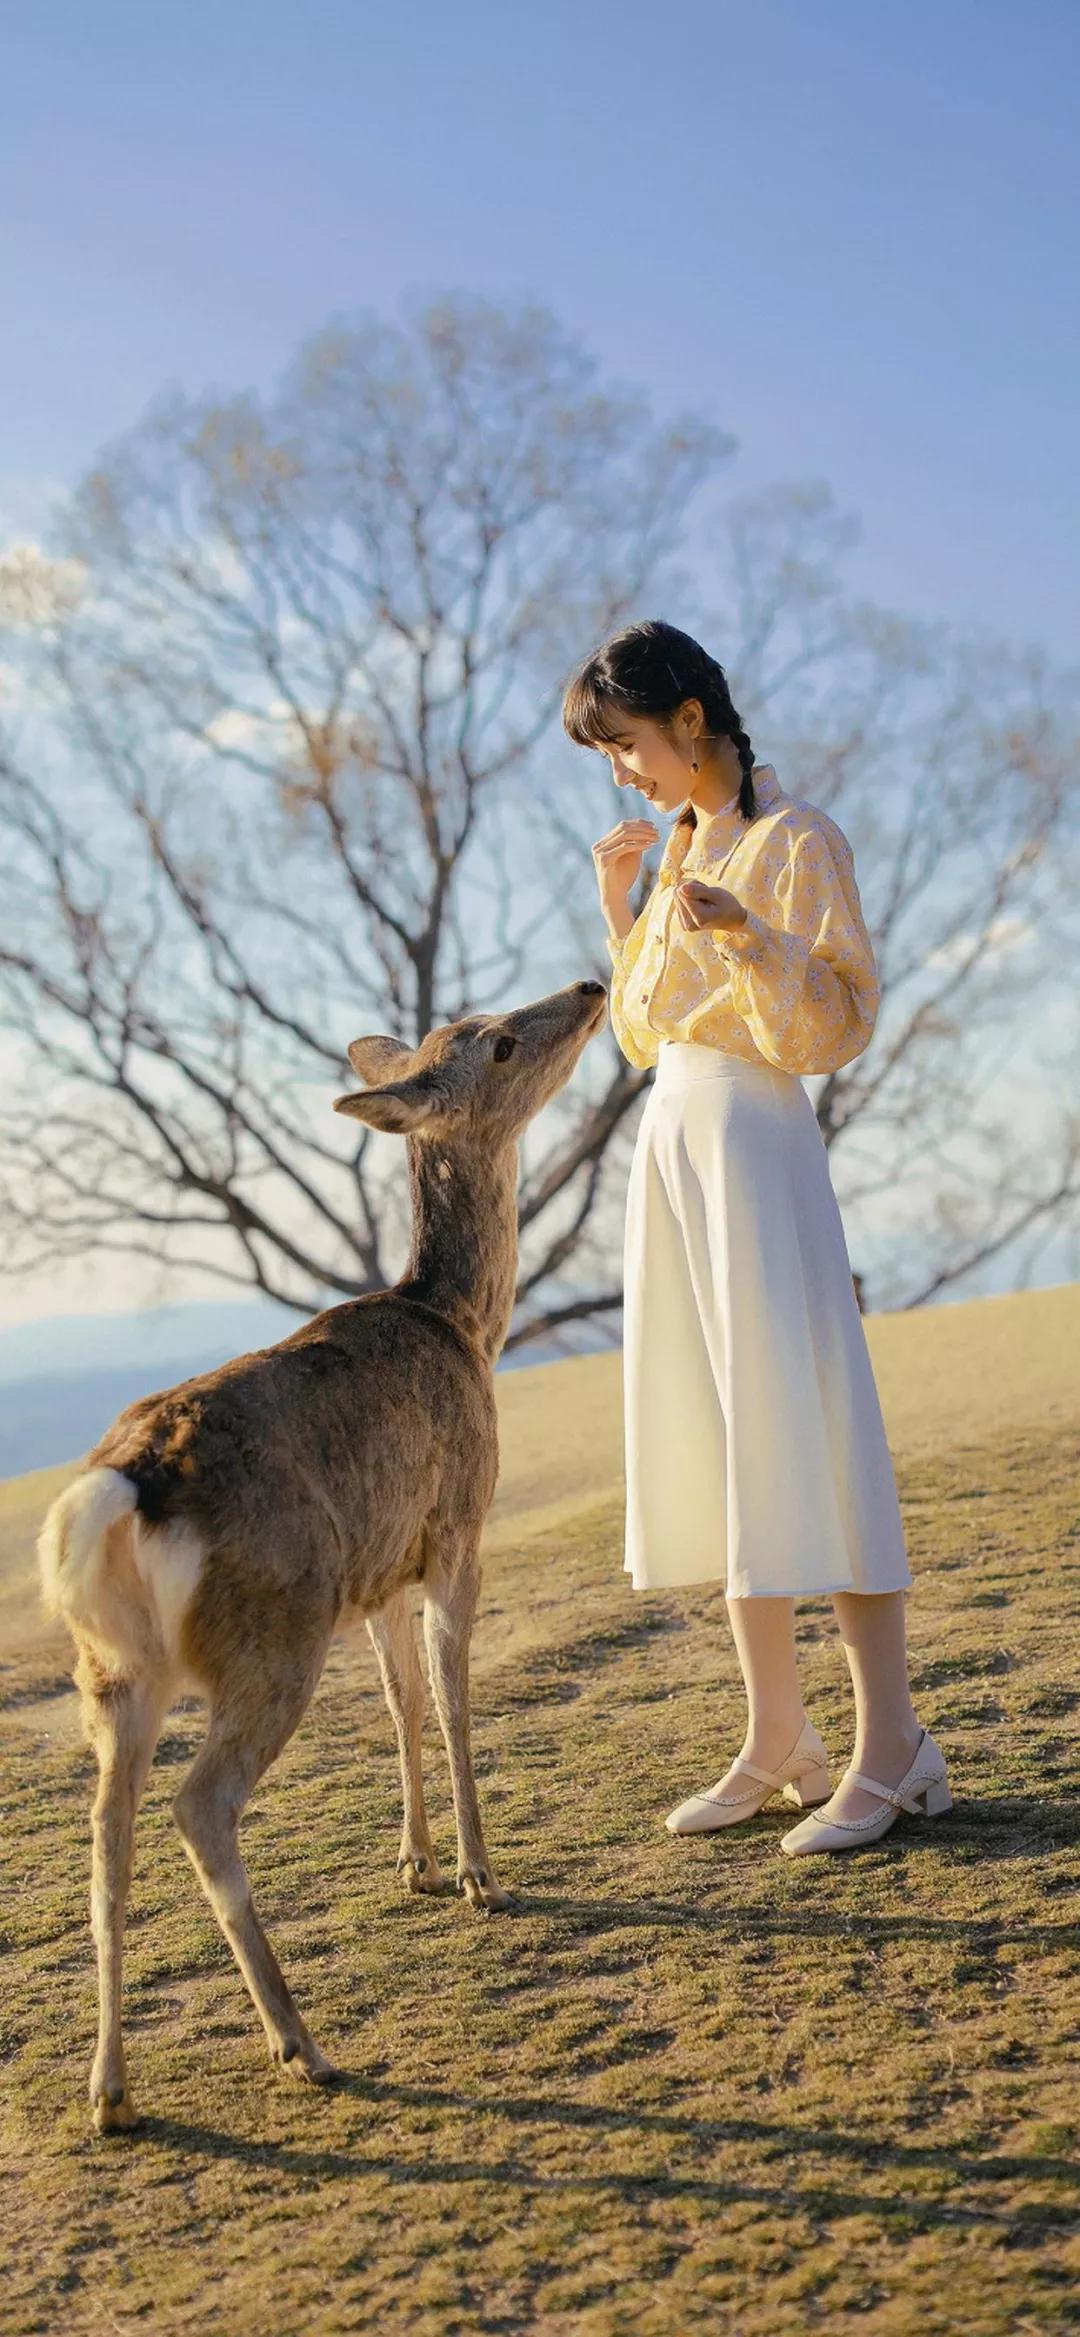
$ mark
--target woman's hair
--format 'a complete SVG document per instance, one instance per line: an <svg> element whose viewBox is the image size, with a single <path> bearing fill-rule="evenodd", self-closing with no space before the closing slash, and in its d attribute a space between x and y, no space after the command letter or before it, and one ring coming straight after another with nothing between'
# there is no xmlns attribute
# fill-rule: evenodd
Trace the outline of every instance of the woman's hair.
<svg viewBox="0 0 1080 2337"><path fill-rule="evenodd" d="M662 619L645 619L629 625L591 654L570 680L564 695L562 717L565 731L576 744L591 746L614 742L624 730L626 716L652 720L667 728L684 700L694 697L702 704L707 738L730 738L737 748L742 772L737 806L745 821L755 818L756 806L752 776L754 761L750 739L732 702L724 670L694 638ZM676 823L696 827L696 809L688 802Z"/></svg>

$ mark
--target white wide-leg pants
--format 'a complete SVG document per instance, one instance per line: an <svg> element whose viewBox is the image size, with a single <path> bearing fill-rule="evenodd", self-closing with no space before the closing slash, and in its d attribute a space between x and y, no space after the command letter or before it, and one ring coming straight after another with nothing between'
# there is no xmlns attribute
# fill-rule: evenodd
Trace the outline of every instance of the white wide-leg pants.
<svg viewBox="0 0 1080 2337"><path fill-rule="evenodd" d="M626 1515L624 1567L639 1590L719 1580L730 1597L890 1591L911 1585L893 1468L826 1150L809 1096L798 1077L700 1043L662 1041L654 1083L641 1114L627 1188L624 1263L624 1398Z"/></svg>

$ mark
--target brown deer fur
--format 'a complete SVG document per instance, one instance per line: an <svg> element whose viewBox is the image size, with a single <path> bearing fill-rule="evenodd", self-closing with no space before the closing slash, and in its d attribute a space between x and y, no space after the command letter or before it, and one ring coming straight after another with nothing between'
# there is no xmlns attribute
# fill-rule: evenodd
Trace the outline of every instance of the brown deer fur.
<svg viewBox="0 0 1080 2337"><path fill-rule="evenodd" d="M518 1139L530 1119L562 1087L607 1011L603 986L584 980L505 1015L475 1015L433 1032L414 1050L391 1036L358 1038L347 1051L367 1090L336 1099L335 1109L407 1138L413 1221L410 1261L394 1287L326 1309L286 1339L126 1407L47 1514L39 1540L43 1599L72 1629L85 1729L101 1771L93 1812L91 1914L99 1966L100 2030L89 2090L98 2130L136 2124L126 2073L120 2015L122 1937L136 1813L164 1716L179 1692L200 1693L209 1705L206 1737L172 1804L181 1836L263 2022L273 2056L305 2079L324 2083L335 2074L301 2020L255 1910L238 1843L238 1819L257 1781L294 1732L314 1691L334 1630L364 1621L374 1644L401 1751L404 1815L399 1867L412 1891L446 1888L429 1833L421 1771L422 1681L406 1592L422 1581L428 1673L450 1763L458 1841L457 1882L476 1909L509 1905L485 1847L470 1753L467 1653L480 1580L479 1545L499 1466L493 1371L511 1320L517 1276Z"/></svg>

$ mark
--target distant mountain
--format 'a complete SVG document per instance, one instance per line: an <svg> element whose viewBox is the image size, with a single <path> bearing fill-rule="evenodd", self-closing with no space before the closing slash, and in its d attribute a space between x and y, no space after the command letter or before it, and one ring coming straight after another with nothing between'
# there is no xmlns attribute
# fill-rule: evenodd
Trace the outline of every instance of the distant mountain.
<svg viewBox="0 0 1080 2337"><path fill-rule="evenodd" d="M93 1446L115 1416L128 1402L209 1368L204 1357L180 1361L163 1375L129 1365L120 1369L69 1375L45 1374L0 1387L0 1479L79 1457Z"/></svg>
<svg viewBox="0 0 1080 2337"><path fill-rule="evenodd" d="M201 1357L199 1368L280 1338L299 1325L304 1317L270 1299L242 1299L166 1305L123 1312L51 1316L0 1331L0 1388L13 1381L58 1372L64 1375L130 1366L151 1372L162 1366L174 1377L176 1365L194 1353Z"/></svg>
<svg viewBox="0 0 1080 2337"><path fill-rule="evenodd" d="M124 1314L53 1317L0 1332L0 1479L79 1457L91 1447L126 1403L201 1373L251 1349L269 1345L298 1328L304 1318L272 1301L223 1302L174 1306ZM539 1342L502 1359L499 1370L562 1360L567 1353L588 1353L611 1344L610 1331L584 1323L569 1325L562 1344Z"/></svg>

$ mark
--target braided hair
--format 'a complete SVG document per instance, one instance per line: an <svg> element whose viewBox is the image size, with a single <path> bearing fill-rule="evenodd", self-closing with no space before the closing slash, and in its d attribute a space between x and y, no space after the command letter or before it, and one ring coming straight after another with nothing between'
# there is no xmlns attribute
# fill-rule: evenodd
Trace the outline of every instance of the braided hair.
<svg viewBox="0 0 1080 2337"><path fill-rule="evenodd" d="M653 720L669 728L674 714L687 698L697 698L703 709L706 739L730 738L737 749L741 770L737 809L748 824L756 815L751 741L734 706L723 668L693 637L661 619L643 619L628 626L592 652L570 680L564 695L562 714L564 728L575 744L593 746L619 738L626 716ZM696 828L697 812L688 800L675 824Z"/></svg>

